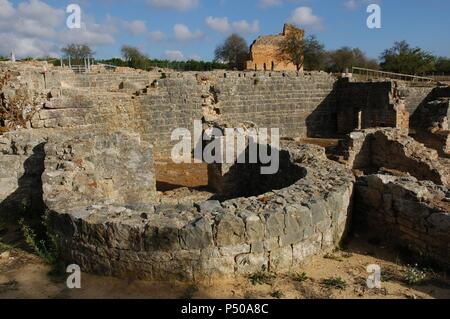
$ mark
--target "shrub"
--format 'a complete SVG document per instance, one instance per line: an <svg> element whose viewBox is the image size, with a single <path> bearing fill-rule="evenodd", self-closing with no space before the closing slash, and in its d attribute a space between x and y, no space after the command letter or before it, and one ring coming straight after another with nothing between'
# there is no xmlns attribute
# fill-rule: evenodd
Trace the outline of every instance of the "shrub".
<svg viewBox="0 0 450 319"><path fill-rule="evenodd" d="M340 277L333 277L331 278L325 279L322 281L322 285L329 289L334 288L332 289L345 290L348 286L348 285L345 280L344 280Z"/></svg>
<svg viewBox="0 0 450 319"><path fill-rule="evenodd" d="M23 234L26 242L43 261L50 265L56 265L60 258L60 252L59 237L50 230L49 223L49 216L47 212L43 217L39 224L34 227L26 223L24 219L21 219L19 223L22 227Z"/></svg>

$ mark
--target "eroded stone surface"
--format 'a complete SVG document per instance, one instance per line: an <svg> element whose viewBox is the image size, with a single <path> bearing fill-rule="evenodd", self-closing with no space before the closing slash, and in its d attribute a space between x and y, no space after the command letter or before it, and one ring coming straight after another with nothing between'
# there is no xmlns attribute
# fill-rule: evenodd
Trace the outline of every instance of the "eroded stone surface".
<svg viewBox="0 0 450 319"><path fill-rule="evenodd" d="M44 199L49 209L56 210L104 203L117 204L147 204L155 201L156 195L156 182L154 174L154 169L152 149L148 143L141 141L139 135L126 132L86 132L72 136L58 134L51 137L45 146L45 171L42 177L44 195Z"/></svg>
<svg viewBox="0 0 450 319"><path fill-rule="evenodd" d="M447 159L440 158L437 151L426 147L422 144L394 129L370 129L351 133L343 144L343 151L348 167L355 169L374 169L385 168L399 170L412 175L421 180L427 180L432 181L440 185L450 186L450 161Z"/></svg>

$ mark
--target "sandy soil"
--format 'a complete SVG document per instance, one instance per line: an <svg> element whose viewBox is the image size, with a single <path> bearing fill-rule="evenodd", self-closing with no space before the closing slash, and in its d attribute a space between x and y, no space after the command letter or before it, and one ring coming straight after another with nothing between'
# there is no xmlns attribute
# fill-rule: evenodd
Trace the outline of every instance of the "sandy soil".
<svg viewBox="0 0 450 319"><path fill-rule="evenodd" d="M74 298L105 298L109 299L144 298L152 299L167 298L171 299L188 298L225 298L252 299L256 298L323 299L331 298L348 299L407 299L450 298L450 280L443 274L429 271L424 281L417 285L408 285L404 280L407 265L401 263L399 256L389 247L370 245L366 239L354 238L345 250L314 258L306 267L300 267L290 275L263 278L260 283L253 284L251 278L241 278L231 281L218 282L208 285L174 282L156 282L132 281L82 274L82 289L69 290L65 285L65 278L50 275L51 268L41 262L38 257L19 249L6 250L0 256L0 298ZM379 264L382 269L382 289L368 289L366 285L367 274L366 267L371 264ZM331 285L324 285L323 280L339 277L346 287L341 290ZM304 278L297 280L302 273Z"/></svg>

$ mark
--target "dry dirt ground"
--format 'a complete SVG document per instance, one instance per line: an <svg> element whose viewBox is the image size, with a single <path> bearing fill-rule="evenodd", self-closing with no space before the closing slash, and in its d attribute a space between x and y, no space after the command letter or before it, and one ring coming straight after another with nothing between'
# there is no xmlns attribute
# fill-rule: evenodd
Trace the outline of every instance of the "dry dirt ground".
<svg viewBox="0 0 450 319"><path fill-rule="evenodd" d="M129 298L152 299L166 298L171 299L222 298L253 299L278 298L301 299L411 299L450 298L450 280L445 274L430 270L422 273L402 262L399 255L391 248L379 243L372 245L366 238L354 237L345 249L314 258L307 266L300 267L290 275L277 276L262 272L231 281L217 282L210 284L198 284L175 282L151 282L126 280L82 274L81 280L82 288L71 290L66 287L64 276L54 277L51 273L51 268L43 263L39 258L20 249L9 249L2 251L0 259L0 299L23 298L57 298L69 299L90 298L125 299ZM382 289L368 289L366 285L367 274L366 269L369 264L378 264L382 270ZM418 282L408 284L408 278Z"/></svg>

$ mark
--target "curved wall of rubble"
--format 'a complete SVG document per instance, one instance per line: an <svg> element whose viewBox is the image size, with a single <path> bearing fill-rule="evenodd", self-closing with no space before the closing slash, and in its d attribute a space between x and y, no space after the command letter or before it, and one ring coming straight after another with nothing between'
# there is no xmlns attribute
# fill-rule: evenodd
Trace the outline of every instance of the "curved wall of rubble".
<svg viewBox="0 0 450 319"><path fill-rule="evenodd" d="M123 277L133 277L149 279L163 279L206 280L218 277L250 274L264 269L279 273L287 273L313 256L335 248L345 234L350 213L354 179L350 171L341 165L327 160L323 148L296 145L287 147L291 163L305 171L304 177L288 187L249 198L242 197L222 202L212 200L200 203L182 203L175 205L124 202L122 197L111 196L102 202L94 199L93 204L86 206L84 200L72 202L65 198L54 196L60 194L61 180L66 176L72 176L73 166L80 162L80 158L74 161L64 156L49 156L46 162L46 171L44 175L44 197L51 212L53 229L59 234L67 261L78 263L84 271ZM76 200L81 190L71 189L70 198ZM55 149L50 140L45 149Z"/></svg>

